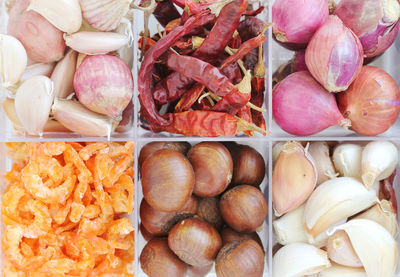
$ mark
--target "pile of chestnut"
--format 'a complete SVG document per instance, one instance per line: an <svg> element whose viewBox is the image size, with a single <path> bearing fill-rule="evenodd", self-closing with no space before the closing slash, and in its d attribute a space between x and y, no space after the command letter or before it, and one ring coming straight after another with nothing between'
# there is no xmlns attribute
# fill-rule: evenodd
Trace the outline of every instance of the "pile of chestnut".
<svg viewBox="0 0 400 277"><path fill-rule="evenodd" d="M186 142L151 142L143 147L139 156L139 165L141 169L141 184L144 197L140 206L141 232L147 243L140 255L140 262L143 272L152 277L205 276L212 268L215 260L215 269L217 276L232 277L257 277L263 275L265 254L261 240L257 233L262 227L267 215L267 203L263 193L259 187L264 178L266 166L262 155L250 146L237 144L233 142L222 143L214 142L202 142L192 146Z"/></svg>

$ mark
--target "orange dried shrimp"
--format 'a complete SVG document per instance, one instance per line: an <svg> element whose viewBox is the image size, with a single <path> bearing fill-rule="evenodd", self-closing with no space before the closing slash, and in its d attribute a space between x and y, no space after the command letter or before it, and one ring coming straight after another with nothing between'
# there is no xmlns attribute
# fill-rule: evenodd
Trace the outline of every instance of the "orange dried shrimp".
<svg viewBox="0 0 400 277"><path fill-rule="evenodd" d="M5 174L8 184L3 196L1 215L5 228L2 240L2 248L4 255L4 276L26 277L69 276L89 277L94 276L133 276L134 242L134 229L129 219L123 216L132 212L134 196L133 169L133 142L119 143L97 142L93 143L45 142L43 143L7 143L9 156L15 161L11 171Z"/></svg>

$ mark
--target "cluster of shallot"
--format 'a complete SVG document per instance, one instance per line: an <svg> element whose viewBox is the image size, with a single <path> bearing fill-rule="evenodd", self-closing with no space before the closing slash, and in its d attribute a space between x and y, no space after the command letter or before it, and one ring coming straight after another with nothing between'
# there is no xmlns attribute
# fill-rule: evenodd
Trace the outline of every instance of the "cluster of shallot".
<svg viewBox="0 0 400 277"><path fill-rule="evenodd" d="M366 65L392 45L398 33L400 13L400 3L396 0L341 0L335 8L325 0L309 0L305 1L285 0L275 0L272 9L273 31L274 37L282 46L297 51L294 58L287 64L281 66L274 75L273 104L273 115L276 122L285 132L300 136L313 135L329 127L339 125L363 135L374 136L385 132L395 123L400 111L400 93L397 85L391 76L380 68Z"/></svg>
<svg viewBox="0 0 400 277"><path fill-rule="evenodd" d="M394 188L394 180L399 154L398 149L391 141L355 142L323 142L319 141L308 143L290 141L277 143L273 148L273 162L272 195L275 217L273 224L275 243L272 269L274 277L304 276L309 275L322 277L337 276L394 276L398 260L398 247L395 240L398 234L397 205Z"/></svg>
<svg viewBox="0 0 400 277"><path fill-rule="evenodd" d="M106 0L102 1L92 0L17 0L7 1L8 15L7 34L0 34L0 84L7 97L3 104L3 109L17 131L40 136L45 132L74 132L87 136L109 136L114 131L125 132L130 127L132 115L133 77L130 69L133 62L131 14L131 1Z"/></svg>

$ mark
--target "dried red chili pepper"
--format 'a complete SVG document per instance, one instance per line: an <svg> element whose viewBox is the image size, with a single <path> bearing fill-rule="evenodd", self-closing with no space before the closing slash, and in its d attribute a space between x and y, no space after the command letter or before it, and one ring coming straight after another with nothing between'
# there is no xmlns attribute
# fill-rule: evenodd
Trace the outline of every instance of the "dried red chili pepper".
<svg viewBox="0 0 400 277"><path fill-rule="evenodd" d="M255 16L263 12L263 11L265 7L263 6L261 6L255 10L246 10L244 13L245 16Z"/></svg>
<svg viewBox="0 0 400 277"><path fill-rule="evenodd" d="M238 32L241 37L243 42L248 40L259 35L263 30L265 26L265 22L258 18L254 17L247 17L246 19L240 22L237 28Z"/></svg>
<svg viewBox="0 0 400 277"><path fill-rule="evenodd" d="M182 8L185 8L185 0L172 0L173 3Z"/></svg>
<svg viewBox="0 0 400 277"><path fill-rule="evenodd" d="M145 49L144 51L147 52L149 48L156 44L156 41L152 40L154 39L148 38L147 37L145 44L146 42ZM138 48L141 49L142 49L143 46L142 46L144 38L145 37L140 37L138 43Z"/></svg>
<svg viewBox="0 0 400 277"><path fill-rule="evenodd" d="M172 20L169 22L168 23L165 27L164 31L164 35L168 33L177 27L181 25L181 19L179 18Z"/></svg>
<svg viewBox="0 0 400 277"><path fill-rule="evenodd" d="M175 107L175 111L178 112L189 110L193 104L197 100L204 90L205 86L197 83L184 94Z"/></svg>
<svg viewBox="0 0 400 277"><path fill-rule="evenodd" d="M251 103L261 108L264 102L265 82L265 66L263 62L262 47L261 45L258 50L258 62L255 68L254 73L254 77L252 82L251 100L250 98ZM255 110L251 110L252 118L253 122L259 127L266 130L265 120L261 112Z"/></svg>
<svg viewBox="0 0 400 277"><path fill-rule="evenodd" d="M171 21L175 19L179 19L181 15L173 4L171 0L162 0L164 1L159 1L157 2L157 6L153 13L153 14L160 24L164 27Z"/></svg>
<svg viewBox="0 0 400 277"><path fill-rule="evenodd" d="M252 116L250 107L246 106L244 106L239 110L238 115L238 117L244 120L249 123L252 123ZM254 136L254 131L252 130L247 130L249 131L244 131L245 134L249 136Z"/></svg>

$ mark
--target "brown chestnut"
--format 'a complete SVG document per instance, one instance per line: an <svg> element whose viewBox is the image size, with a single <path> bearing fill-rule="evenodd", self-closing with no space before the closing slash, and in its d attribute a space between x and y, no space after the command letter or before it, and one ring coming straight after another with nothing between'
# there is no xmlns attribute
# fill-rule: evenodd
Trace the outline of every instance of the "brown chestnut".
<svg viewBox="0 0 400 277"><path fill-rule="evenodd" d="M171 250L183 261L191 265L200 267L212 264L222 245L221 237L212 225L198 218L190 218L181 221L172 228L168 236L168 244Z"/></svg>
<svg viewBox="0 0 400 277"><path fill-rule="evenodd" d="M220 208L223 219L230 227L239 232L253 232L257 230L257 228L261 227L267 215L268 209L264 195L260 190L252 186L246 185L241 185L233 188L224 193L220 200Z"/></svg>
<svg viewBox="0 0 400 277"><path fill-rule="evenodd" d="M256 241L249 239L251 240L245 240L232 242L225 245L220 251L217 257L215 269L218 277L259 277L263 276L264 266L264 253L262 249Z"/></svg>
<svg viewBox="0 0 400 277"><path fill-rule="evenodd" d="M167 149L162 149L155 152L144 161L141 171L142 177L142 188L144 197L149 205L158 210L168 212L173 212L178 211L184 207L192 193L194 184L194 172L190 163L183 154L175 150Z"/></svg>
<svg viewBox="0 0 400 277"><path fill-rule="evenodd" d="M197 215L202 218L211 225L218 230L221 228L224 222L223 221L222 216L220 212L219 202L219 198L217 197L209 197L207 198L201 198L199 199Z"/></svg>
<svg viewBox="0 0 400 277"><path fill-rule="evenodd" d="M240 145L232 151L233 165L233 175L231 184L234 186L239 185L249 185L258 187L262 182L264 178L266 170L266 167L264 159L260 153L253 148L249 146L245 145Z"/></svg>
<svg viewBox="0 0 400 277"><path fill-rule="evenodd" d="M251 239L257 242L261 247L263 250L263 245L261 240L259 236L256 232L248 233L243 233L237 232L231 228L229 227L224 227L220 233L222 240L223 245L224 245L231 242L249 239Z"/></svg>
<svg viewBox="0 0 400 277"><path fill-rule="evenodd" d="M167 235L170 230L175 224L184 219L191 217L196 214L198 206L198 202L197 197L191 196L183 208L177 212L165 212L157 210L153 208L148 204L143 197L140 207L140 215L141 221L143 225L152 235L159 236Z"/></svg>
<svg viewBox="0 0 400 277"><path fill-rule="evenodd" d="M188 264L188 269L187 276L190 277L203 277L207 275L211 270L213 266L213 264L212 264L201 267L197 267L189 265Z"/></svg>
<svg viewBox="0 0 400 277"><path fill-rule="evenodd" d="M232 158L227 148L220 143L216 142L201 142L190 149L188 153L188 157L192 165L195 172L195 184L193 193L201 197L210 197L215 196L223 192L229 184L231 182L233 169L233 163Z"/></svg>
<svg viewBox="0 0 400 277"><path fill-rule="evenodd" d="M144 226L141 222L140 224L140 228L139 226L140 232L141 234L146 241L152 240L151 239L155 236L149 232Z"/></svg>
<svg viewBox="0 0 400 277"><path fill-rule="evenodd" d="M145 159L158 150L163 149L171 149L176 150L186 156L187 153L191 146L188 142L164 142L161 141L157 142L151 142L142 147L138 158L138 162L140 169Z"/></svg>
<svg viewBox="0 0 400 277"><path fill-rule="evenodd" d="M186 264L179 259L168 247L168 242L167 238L154 238L148 242L143 249L140 256L140 261L141 267L144 273L151 277L184 277L186 274L188 268Z"/></svg>

